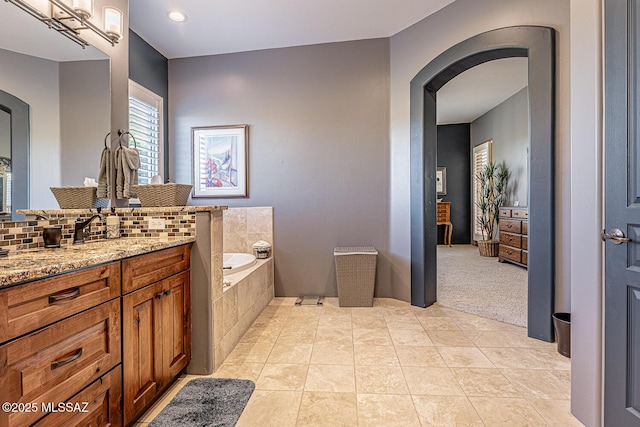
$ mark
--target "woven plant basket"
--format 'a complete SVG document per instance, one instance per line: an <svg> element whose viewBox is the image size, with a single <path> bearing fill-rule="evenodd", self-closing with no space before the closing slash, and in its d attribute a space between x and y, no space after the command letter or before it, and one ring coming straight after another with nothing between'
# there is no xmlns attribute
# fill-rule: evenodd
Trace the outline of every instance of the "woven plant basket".
<svg viewBox="0 0 640 427"><path fill-rule="evenodd" d="M493 240L481 240L477 242L478 244L479 252L480 256L489 257L497 257L499 252L499 241Z"/></svg>
<svg viewBox="0 0 640 427"><path fill-rule="evenodd" d="M97 198L96 195L97 187L89 187L79 186L77 187L50 187L50 189L54 195L61 209L87 209L95 207L101 207L106 208L109 204L109 199Z"/></svg>
<svg viewBox="0 0 640 427"><path fill-rule="evenodd" d="M164 184L134 185L133 190L138 196L142 207L161 207L182 206L186 205L193 185L185 184L168 183Z"/></svg>

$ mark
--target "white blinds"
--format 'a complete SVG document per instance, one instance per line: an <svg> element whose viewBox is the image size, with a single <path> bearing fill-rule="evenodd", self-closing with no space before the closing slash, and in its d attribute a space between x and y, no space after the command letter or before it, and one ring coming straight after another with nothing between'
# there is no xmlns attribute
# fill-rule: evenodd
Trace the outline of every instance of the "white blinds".
<svg viewBox="0 0 640 427"><path fill-rule="evenodd" d="M129 112L129 131L135 138L138 151L140 155L140 159L141 165L138 171L138 180L139 184L149 184L153 175L162 175L162 98L130 81Z"/></svg>
<svg viewBox="0 0 640 427"><path fill-rule="evenodd" d="M491 147L492 141L488 140L473 148L473 204L474 240L482 240L482 230L478 223L477 218L480 217L481 213L477 205L477 201L480 197L481 186L479 181L476 177L479 172L491 161Z"/></svg>

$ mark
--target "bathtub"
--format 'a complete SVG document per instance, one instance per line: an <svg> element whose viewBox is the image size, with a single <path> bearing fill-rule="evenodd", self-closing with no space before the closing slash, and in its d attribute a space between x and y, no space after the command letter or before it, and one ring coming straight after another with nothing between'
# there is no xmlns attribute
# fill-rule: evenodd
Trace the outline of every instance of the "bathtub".
<svg viewBox="0 0 640 427"><path fill-rule="evenodd" d="M256 259L253 254L243 253L223 253L223 274L226 275L232 274L250 267L256 264Z"/></svg>

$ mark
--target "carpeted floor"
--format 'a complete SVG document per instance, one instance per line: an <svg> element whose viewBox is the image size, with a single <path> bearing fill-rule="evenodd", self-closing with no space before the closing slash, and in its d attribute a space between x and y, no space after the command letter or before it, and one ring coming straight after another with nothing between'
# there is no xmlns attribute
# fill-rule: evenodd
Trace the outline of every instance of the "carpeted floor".
<svg viewBox="0 0 640 427"><path fill-rule="evenodd" d="M438 253L438 279L437 300L441 305L489 318L520 326L527 326L527 269L508 263L498 263L497 258L481 257L478 252L478 248L472 245L455 245L451 247L439 245L437 249Z"/></svg>
<svg viewBox="0 0 640 427"><path fill-rule="evenodd" d="M206 426L231 427L235 425L255 388L254 382L248 380L209 378L197 378L188 382L162 411L147 426L152 427L201 427Z"/></svg>

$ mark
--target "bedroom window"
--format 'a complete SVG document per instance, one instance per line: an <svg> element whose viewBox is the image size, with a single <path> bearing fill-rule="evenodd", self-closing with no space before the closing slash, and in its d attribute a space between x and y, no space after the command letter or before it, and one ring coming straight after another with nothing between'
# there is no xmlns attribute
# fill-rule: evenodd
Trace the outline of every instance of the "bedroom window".
<svg viewBox="0 0 640 427"><path fill-rule="evenodd" d="M473 181L473 211L474 225L473 227L474 233L473 240L482 240L482 230L478 223L477 218L481 216L481 212L477 205L476 201L479 200L481 188L480 182L476 177L479 172L490 162L492 161L492 140L488 140L478 145L473 148L473 157L472 161L473 169L472 173Z"/></svg>

